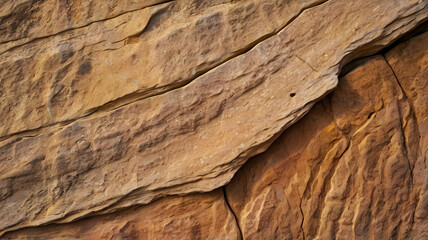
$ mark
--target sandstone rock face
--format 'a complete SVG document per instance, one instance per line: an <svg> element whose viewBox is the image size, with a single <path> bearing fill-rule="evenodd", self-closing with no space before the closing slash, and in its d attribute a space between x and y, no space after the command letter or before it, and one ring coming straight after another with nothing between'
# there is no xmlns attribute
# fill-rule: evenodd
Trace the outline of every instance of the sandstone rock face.
<svg viewBox="0 0 428 240"><path fill-rule="evenodd" d="M9 135L79 118L95 111L101 112L119 107L139 99L159 94L183 85L210 69L250 48L263 39L276 33L303 10L322 1L318 0L292 1L286 3L282 1L204 1L182 0L174 2L157 0L145 1L81 1L61 2L48 0L35 3L28 1L17 6L10 6L9 15L3 17L0 27L0 72L4 77L4 87L11 90L12 94L2 93L2 120L0 127L0 137ZM39 22L46 21L46 25Z"/></svg>
<svg viewBox="0 0 428 240"><path fill-rule="evenodd" d="M427 125L428 108L427 104L428 80L428 32L394 48L386 54L386 60L381 54L365 59L353 70L340 79L338 87L334 92L317 104L313 108L304 118L290 128L264 153L249 161L227 187L227 195L241 227L244 239L428 239L428 217L427 184L428 168L426 162L428 156Z"/></svg>
<svg viewBox="0 0 428 240"><path fill-rule="evenodd" d="M290 144L287 154L278 154L278 161L285 166L274 177L264 171L270 165L251 167L258 161L252 161L227 188L228 198L237 217L237 222L219 188L228 183L239 168L251 157L262 152L287 128L307 113L312 106L336 87L339 70L352 59L376 53L428 18L428 1L418 0L390 1L386 0L370 1L316 0L292 1L199 1L187 0L165 1L34 1L18 0L0 6L0 113L2 117L0 128L0 235L11 239L28 237L49 238L56 235L63 238L223 238L228 239L243 238L288 238L350 236L352 231L367 237L383 234L384 238L398 236L423 236L427 209L426 138L422 137L426 127L426 108L415 109L426 102L426 46L395 48L386 54L390 67L383 57L374 57L346 76L338 91L314 109L306 119L313 118L316 124L304 127L304 120L287 132L301 131L299 140L279 140ZM375 225L373 215L391 219ZM267 212L274 210L282 212L273 214L279 220L273 221ZM401 90L394 74L404 77ZM245 171L253 171L262 181L256 177L245 177ZM399 61L404 52L409 52L407 61ZM350 184L332 185L346 178ZM184 229L179 232L164 230L171 227ZM267 178L278 182L272 191L272 185ZM413 61L419 61L413 68L406 67ZM372 197L365 196L367 189L372 190ZM288 151L298 156L289 160ZM373 191L378 184L386 189ZM385 201L393 195L398 197L393 201ZM376 205L385 212L375 212ZM372 149L382 148L382 154ZM366 72L379 72L375 76Z"/></svg>
<svg viewBox="0 0 428 240"><path fill-rule="evenodd" d="M393 70L408 101L414 114L416 127L419 131L414 134L417 135L406 138L406 144L419 150L418 154L412 155L409 158L411 162L413 186L417 199L414 216L414 230L411 236L415 239L421 239L428 238L428 169L427 165L428 155L428 78L428 32L402 44L388 52L385 57Z"/></svg>
<svg viewBox="0 0 428 240"><path fill-rule="evenodd" d="M240 233L233 215L227 207L221 190L217 190L210 193L200 194L196 194L189 196L167 198L139 208L135 208L124 211L117 214L112 214L85 219L71 224L53 225L31 229L5 235L3 239L23 239L27 238L34 239L144 239L240 239Z"/></svg>

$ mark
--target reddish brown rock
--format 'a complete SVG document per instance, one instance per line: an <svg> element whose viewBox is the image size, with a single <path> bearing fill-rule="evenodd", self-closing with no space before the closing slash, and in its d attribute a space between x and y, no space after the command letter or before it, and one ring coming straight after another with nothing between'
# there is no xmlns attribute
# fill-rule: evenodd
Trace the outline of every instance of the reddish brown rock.
<svg viewBox="0 0 428 240"><path fill-rule="evenodd" d="M367 59L340 80L338 88L324 100L319 103L301 120L283 133L266 152L249 161L238 173L227 187L227 195L231 206L237 217L245 239L424 239L428 237L427 198L427 183L428 169L426 164L428 144L426 140L427 130L427 113L428 32L405 43L401 44L386 54L391 67L381 54Z"/></svg>
<svg viewBox="0 0 428 240"><path fill-rule="evenodd" d="M183 197L172 197L160 200L146 206L126 210L119 213L100 216L77 221L69 224L54 224L42 227L24 229L20 231L14 232L4 235L2 239L104 239L219 239L240 239L240 234L234 218L232 214L225 203L222 190L217 190L210 193L200 194L195 194Z"/></svg>

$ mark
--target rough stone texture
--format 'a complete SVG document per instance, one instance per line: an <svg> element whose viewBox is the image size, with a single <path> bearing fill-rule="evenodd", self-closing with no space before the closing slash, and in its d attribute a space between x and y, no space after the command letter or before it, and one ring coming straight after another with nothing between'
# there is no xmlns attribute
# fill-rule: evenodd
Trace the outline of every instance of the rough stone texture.
<svg viewBox="0 0 428 240"><path fill-rule="evenodd" d="M355 58L378 51L428 18L428 2L416 0L390 1L386 0L372 1L266 1L155 1L137 4L127 2L116 5L111 10L91 15L80 10L87 1L74 1L69 7L58 7L57 11L71 13L65 22L56 23L54 14L44 15L47 9L54 9L55 2L46 0L36 3L19 1L1 6L1 29L10 32L10 22L22 22L22 32L4 35L0 48L0 87L2 123L0 127L0 234L27 227L56 223L65 223L93 215L108 214L125 208L148 203L165 196L212 190L226 184L248 158L265 150L280 133L307 112L314 103L336 87L338 73L343 65ZM26 27L48 15L45 26ZM105 5L88 2L96 9Z"/></svg>
<svg viewBox="0 0 428 240"><path fill-rule="evenodd" d="M232 214L225 203L222 190L217 190L210 193L199 194L195 194L183 197L173 197L160 200L139 208L130 209L116 214L112 214L94 217L78 221L71 224L54 225L54 224L42 227L24 229L21 231L4 235L3 239L72 239L188 239L240 239L240 234L234 218Z"/></svg>
<svg viewBox="0 0 428 240"><path fill-rule="evenodd" d="M84 27L95 22L118 16L127 12L133 11L165 1L159 0L134 1L128 0L123 1L111 0L104 3L97 1L65 1L43 0L39 1L25 0L15 0L13 1L4 1L3 5L0 9L0 43L9 43L13 46L20 45L27 43L35 39L51 36L67 30Z"/></svg>
<svg viewBox="0 0 428 240"><path fill-rule="evenodd" d="M407 145L417 148L419 143L419 153L415 156L409 158L412 162L412 169L413 187L416 194L417 203L414 215L414 224L413 239L428 239L428 145L428 32L403 43L396 47L387 53L385 57L392 68L404 92L417 121L415 121L419 134L406 138Z"/></svg>
<svg viewBox="0 0 428 240"><path fill-rule="evenodd" d="M230 0L214 1L204 1L182 0L173 2L167 1L116 1L73 1L69 3L50 0L34 3L28 2L15 7L12 15L1 18L0 30L0 59L0 75L4 75L2 85L13 94L1 93L2 99L1 116L0 137L78 118L97 111L111 109L139 99L159 94L183 85L209 69L253 46L259 41L274 34L304 9L323 1L318 0L292 1L234 1ZM40 24L40 18L47 23ZM7 8L8 3L1 8Z"/></svg>
<svg viewBox="0 0 428 240"><path fill-rule="evenodd" d="M428 154L427 128L428 56L428 32L394 48L385 55L388 63L382 55L377 55L358 63L358 67L340 79L338 88L321 102L317 103L309 113L297 123L285 131L277 141L264 153L249 161L237 174L231 183L227 186L226 191L231 207L236 214L245 239L428 239L428 215L427 186L428 168L426 163Z"/></svg>

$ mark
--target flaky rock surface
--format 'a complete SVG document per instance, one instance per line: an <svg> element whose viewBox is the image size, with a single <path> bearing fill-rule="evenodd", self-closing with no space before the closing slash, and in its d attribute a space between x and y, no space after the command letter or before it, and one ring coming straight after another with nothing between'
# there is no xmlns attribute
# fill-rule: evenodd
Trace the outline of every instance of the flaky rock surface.
<svg viewBox="0 0 428 240"><path fill-rule="evenodd" d="M425 236L427 192L426 163L426 106L415 110L426 102L426 45L421 45L412 55L410 47L396 47L383 57L375 57L344 77L353 93L360 91L357 98L346 96L315 108L306 119L315 114L313 132L295 142L288 140L295 151L305 152L307 141L323 151L306 153L310 158L295 163L295 169L287 167L278 181L285 181L289 175L295 177L272 190L252 192L254 186L264 189L264 181L239 175L227 188L227 200L218 188L228 183L239 168L251 157L262 152L287 128L297 121L338 85L337 76L344 65L354 59L378 52L428 18L428 2L423 0L379 1L310 0L302 1L197 1L187 0L165 1L77 1L66 2L18 0L0 6L0 115L0 237L23 238L30 236L48 237L59 233L64 238L128 238L158 237L163 238L240 238L259 238L263 236L286 238L350 236L347 217L355 213L348 208L361 208L355 224L361 237L374 236L382 231L384 237L405 236ZM387 180L386 190L372 193L377 200L367 200L365 194L355 202L346 201L353 194L342 189L344 184L332 189L333 180L346 178L356 180L349 183L355 196ZM374 206L396 209L382 227L370 229ZM264 212L277 199L284 222L254 228L268 219ZM341 162L348 162L348 172L358 171L371 181L358 183L357 175L335 174ZM287 186L291 200L274 195ZM182 233L161 231L171 225L184 228ZM355 158L362 160L385 159L378 163L351 162ZM300 201L298 210L284 207L285 202L294 203ZM258 166L255 171L263 180L266 167ZM384 153L373 152L371 144L378 144ZM385 197L396 193L399 199L387 202ZM337 198L345 199L342 207L336 208ZM407 51L409 57L405 62L398 59ZM362 79L348 80L359 71ZM302 216L320 217L316 223ZM400 174L397 179L389 179L391 173ZM375 76L362 74L371 71L379 73ZM310 190L301 190L305 184L314 188ZM370 129L372 123L378 123L378 128ZM331 126L325 134L323 124ZM341 97L340 88L333 96ZM415 60L418 66L407 67ZM402 76L404 83L394 81ZM89 223L95 229L84 229ZM242 172L253 167L251 162ZM328 156L322 162L318 156ZM325 138L314 140L324 133ZM319 232L321 227L330 231Z"/></svg>

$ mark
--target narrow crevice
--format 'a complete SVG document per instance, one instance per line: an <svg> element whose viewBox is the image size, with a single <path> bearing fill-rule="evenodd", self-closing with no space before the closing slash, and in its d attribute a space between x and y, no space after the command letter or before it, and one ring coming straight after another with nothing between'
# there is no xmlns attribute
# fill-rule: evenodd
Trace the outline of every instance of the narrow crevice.
<svg viewBox="0 0 428 240"><path fill-rule="evenodd" d="M407 95L399 80L398 79L398 78L394 70L390 64L385 56L386 55L382 55L382 56L390 69L393 74L395 79L401 90L406 100L407 99L408 99Z"/></svg>
<svg viewBox="0 0 428 240"><path fill-rule="evenodd" d="M306 237L305 234L303 226L304 222L304 215L302 207L303 195L300 200L299 207L302 218L302 220L300 225L301 233L302 231L303 240L305 240Z"/></svg>
<svg viewBox="0 0 428 240"><path fill-rule="evenodd" d="M288 21L281 27L277 30L261 37L257 39L241 49L235 52L230 56L215 64L205 69L199 71L186 80L176 83L156 88L144 89L130 93L97 107L88 110L82 115L69 119L41 126L42 127L22 131L0 137L0 143L11 138L24 137L33 137L39 135L42 129L43 130L50 127L59 127L63 128L68 125L78 120L83 120L89 117L95 117L99 114L104 114L107 112L113 111L139 101L164 94L186 86L196 79L231 60L240 56L250 51L260 43L274 36L288 26L306 10L326 3L329 0L323 0L303 8L299 13ZM164 1L163 3L174 1L174 0Z"/></svg>
<svg viewBox="0 0 428 240"><path fill-rule="evenodd" d="M232 214L236 223L236 225L239 231L241 238L241 240L245 239L244 238L243 233L240 226L238 217L237 216L233 210L229 202L226 191L225 187L223 185L222 189L224 196L225 202L227 206Z"/></svg>
<svg viewBox="0 0 428 240"><path fill-rule="evenodd" d="M29 40L24 43L16 45L4 50L4 51L0 52L0 55L7 52L31 43L32 43L48 38L68 32L76 30L85 28L93 24L110 20L124 15L130 13L143 10L144 9L164 4L175 1L176 0L166 0L161 2L145 6L145 7L124 12L114 16L106 18L93 21L81 26L65 29L61 31L51 34L34 38L33 39L29 38ZM2 42L0 42L0 44L5 44L18 41L26 38L25 37Z"/></svg>
<svg viewBox="0 0 428 240"><path fill-rule="evenodd" d="M411 100L407 95L398 78L394 70L384 55L382 55L382 56L389 67L394 76L395 79L402 92L405 101L406 100L409 104L411 113L415 119L415 121L416 131L419 133L419 127L418 125L416 116L414 116L415 111L414 110L413 102ZM402 130L402 135L404 148L408 165L410 172L410 178L412 186L414 185L414 174L413 176L414 167L411 163L408 154L408 145L405 134L405 130L402 123L400 123ZM418 141L419 143L421 138L420 133L418 137L419 141ZM402 121L401 118L403 117L400 117L400 122Z"/></svg>

